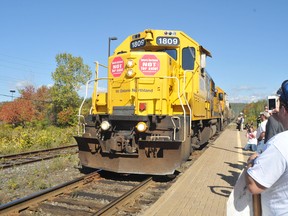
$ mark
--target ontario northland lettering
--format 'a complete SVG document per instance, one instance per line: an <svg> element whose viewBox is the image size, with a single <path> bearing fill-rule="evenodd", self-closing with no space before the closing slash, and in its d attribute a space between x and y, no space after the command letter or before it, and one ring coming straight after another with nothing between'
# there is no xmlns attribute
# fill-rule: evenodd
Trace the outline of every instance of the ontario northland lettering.
<svg viewBox="0 0 288 216"><path fill-rule="evenodd" d="M122 89L116 90L116 93L120 93L133 92L153 92L153 89L136 89L132 88L134 89Z"/></svg>

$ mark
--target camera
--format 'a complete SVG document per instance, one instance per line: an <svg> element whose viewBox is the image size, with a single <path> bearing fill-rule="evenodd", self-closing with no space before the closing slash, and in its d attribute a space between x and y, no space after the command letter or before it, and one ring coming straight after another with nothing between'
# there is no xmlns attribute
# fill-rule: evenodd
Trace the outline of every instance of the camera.
<svg viewBox="0 0 288 216"><path fill-rule="evenodd" d="M273 95L275 96L268 96L268 110L271 111L274 109L280 110L279 109L280 102L279 100L279 96L277 95Z"/></svg>

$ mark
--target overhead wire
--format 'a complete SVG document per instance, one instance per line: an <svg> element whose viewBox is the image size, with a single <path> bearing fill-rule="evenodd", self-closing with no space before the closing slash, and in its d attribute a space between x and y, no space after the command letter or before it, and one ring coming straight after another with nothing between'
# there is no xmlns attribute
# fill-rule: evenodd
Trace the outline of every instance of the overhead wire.
<svg viewBox="0 0 288 216"><path fill-rule="evenodd" d="M32 73L33 77L37 74L46 74L48 73L43 71L51 68L51 66L55 67L55 65L49 63L45 63L37 61L30 60L23 58L4 54L0 53L0 81L3 81L4 79L8 81L12 80L15 81L20 81L23 79L19 79L19 75L18 77L12 77L13 75L12 73L10 76L6 76L7 72L13 70L11 71L25 72ZM34 72L37 71L37 73Z"/></svg>
<svg viewBox="0 0 288 216"><path fill-rule="evenodd" d="M11 96L13 95L0 94L0 96L9 97L13 99L19 99L28 100L36 102L37 102L52 103L51 99L50 101L46 100L39 100L27 98L19 97Z"/></svg>

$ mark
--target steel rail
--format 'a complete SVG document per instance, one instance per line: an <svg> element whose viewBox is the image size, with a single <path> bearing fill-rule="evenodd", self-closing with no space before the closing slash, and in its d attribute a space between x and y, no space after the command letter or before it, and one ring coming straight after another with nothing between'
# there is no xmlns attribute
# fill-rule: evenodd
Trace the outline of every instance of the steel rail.
<svg viewBox="0 0 288 216"><path fill-rule="evenodd" d="M0 160L3 159L13 158L17 158L19 156L23 156L33 154L41 153L43 152L54 151L68 148L77 147L77 144L72 144L74 145L64 146L58 147L49 149L39 150L29 152L25 152L17 154L4 155L0 156Z"/></svg>
<svg viewBox="0 0 288 216"><path fill-rule="evenodd" d="M97 211L94 215L98 216L99 215L113 215L111 214L115 211L117 211L116 206L118 206L130 199L129 197L139 193L140 191L145 190L148 186L149 188L150 183L153 182L152 177L149 177L149 178L145 180L135 187L122 195L118 198L111 202L107 205Z"/></svg>
<svg viewBox="0 0 288 216"><path fill-rule="evenodd" d="M48 160L53 158L61 156L61 154L57 154L50 156L36 158L32 159L22 157L24 156L40 156L40 154L47 152L51 152L64 149L73 148L77 146L78 145L69 145L71 146L66 146L49 149L33 151L31 152L26 152L18 154L14 154L2 156L0 158L0 169L4 169L16 166L32 163L44 160ZM9 161L12 160L18 160L17 159L21 160L22 159L27 161L11 162ZM7 160L8 158L8 161L4 161Z"/></svg>
<svg viewBox="0 0 288 216"><path fill-rule="evenodd" d="M47 199L58 195L84 185L93 181L101 177L98 173L100 170L97 171L87 175L56 186L44 190L16 200L2 205L0 205L0 215L5 214L16 214L21 212L22 211L27 209L34 204L40 203L41 202Z"/></svg>
<svg viewBox="0 0 288 216"><path fill-rule="evenodd" d="M0 169L4 169L12 167L14 167L27 164L36 162L40 161L47 160L61 156L61 154L57 154L55 155L46 157L34 159L27 161L22 161L17 163L5 164L4 165L0 164Z"/></svg>

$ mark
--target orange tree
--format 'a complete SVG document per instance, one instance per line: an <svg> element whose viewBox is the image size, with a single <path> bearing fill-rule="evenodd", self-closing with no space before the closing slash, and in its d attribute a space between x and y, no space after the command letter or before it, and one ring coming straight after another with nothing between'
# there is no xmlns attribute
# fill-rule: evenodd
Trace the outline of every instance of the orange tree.
<svg viewBox="0 0 288 216"><path fill-rule="evenodd" d="M32 120L35 116L35 111L32 104L31 105L31 101L20 98L18 99L17 99L12 102L5 103L2 107L1 111L0 112L0 119L5 122L16 126L20 125L25 126L26 122L31 122Z"/></svg>
<svg viewBox="0 0 288 216"><path fill-rule="evenodd" d="M39 121L43 121L48 118L49 102L50 98L49 93L50 90L44 86L37 90L32 86L28 86L23 89L19 91L21 96L13 101L4 103L0 110L0 120L6 123L16 126L20 125L24 126L28 123Z"/></svg>

